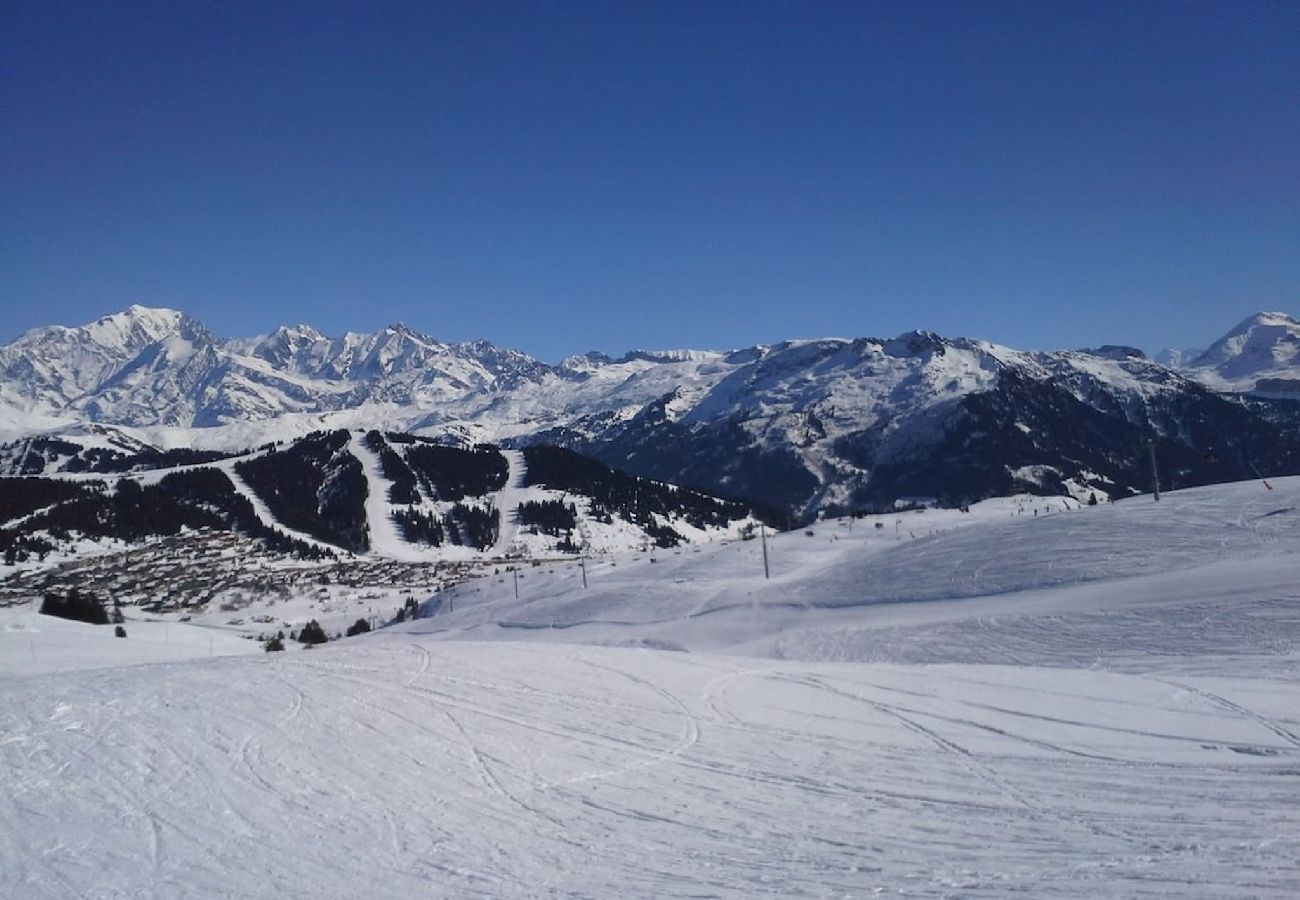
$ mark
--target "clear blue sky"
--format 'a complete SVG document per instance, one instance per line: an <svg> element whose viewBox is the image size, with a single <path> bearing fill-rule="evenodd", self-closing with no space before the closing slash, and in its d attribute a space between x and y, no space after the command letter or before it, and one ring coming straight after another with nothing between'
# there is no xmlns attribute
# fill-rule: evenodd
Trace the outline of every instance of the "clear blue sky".
<svg viewBox="0 0 1300 900"><path fill-rule="evenodd" d="M1148 347L1204 344L1253 311L1300 306L1300 3L1232 2L717 2L115 3L6 0L0 13L0 342L40 323L79 324L134 302L185 309L224 335L248 335L304 320L331 334L401 321L445 339L487 338L554 361L571 352L669 346L731 347L792 337L890 335L915 327L1041 349L1123 341Z"/></svg>

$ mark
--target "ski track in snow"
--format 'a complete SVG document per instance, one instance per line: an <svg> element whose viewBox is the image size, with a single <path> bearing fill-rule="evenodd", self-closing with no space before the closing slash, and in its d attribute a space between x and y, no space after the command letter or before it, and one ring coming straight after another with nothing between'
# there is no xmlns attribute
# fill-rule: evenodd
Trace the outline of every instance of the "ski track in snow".
<svg viewBox="0 0 1300 900"><path fill-rule="evenodd" d="M779 662L757 669L747 660L604 648L422 643L384 638L280 659L221 660L166 668L102 670L94 682L68 675L4 683L0 783L0 895L32 898L102 895L327 896L487 895L781 896L895 889L926 895L1000 896L1019 891L1038 896L1293 896L1300 883L1300 748L1287 734L1295 725L1251 708L1282 685L1236 678L1231 699L1218 696L1233 672L1179 689L1161 677L1003 666L871 667ZM1039 713L1068 704L1076 709L1068 720Z"/></svg>
<svg viewBox="0 0 1300 900"><path fill-rule="evenodd" d="M497 542L489 553L495 557L505 557L516 537L518 521L517 509L524 492L522 485L527 471L523 453L517 450L504 450L500 451L507 461L509 468L505 487L495 495L495 506L499 513L499 526Z"/></svg>
<svg viewBox="0 0 1300 900"><path fill-rule="evenodd" d="M378 454L367 448L357 433L351 433L348 451L360 462L367 481L368 492L365 502L365 509L370 532L371 554L408 562L424 562L432 560L434 556L411 545L402 538L392 517L393 508L388 499L388 490L390 483L382 474L382 465Z"/></svg>
<svg viewBox="0 0 1300 900"><path fill-rule="evenodd" d="M555 630L495 629L547 640L463 641L441 616L307 651L0 677L0 898L124 897L774 897L807 896L1292 898L1300 895L1300 609L1287 515L1262 516L1292 504L1209 491L1138 516L1104 565L1154 569L1164 544L1150 541L1152 515L1203 514L1201 543L1235 528L1242 540L1215 565L966 601L824 611L759 605L677 620L658 614L652 630L620 625L589 636L605 640L721 640L691 628L727 628L744 645L878 654L883 661L847 663L550 643ZM963 566L1000 585L1023 555L1000 528L977 526L929 540L884 542L870 569L886 579L889 558L940 559L945 542L969 562L915 571L950 584ZM841 548L800 538L776 542L779 564L828 578L820 561ZM648 613L684 588L669 556L639 583ZM761 616L774 631L827 614L826 632L756 645L748 634ZM1073 548L1099 539L1082 518L1026 525ZM29 631L31 640L72 641L77 630ZM809 585L787 573L780 589L808 597ZM753 543L714 552L753 554Z"/></svg>

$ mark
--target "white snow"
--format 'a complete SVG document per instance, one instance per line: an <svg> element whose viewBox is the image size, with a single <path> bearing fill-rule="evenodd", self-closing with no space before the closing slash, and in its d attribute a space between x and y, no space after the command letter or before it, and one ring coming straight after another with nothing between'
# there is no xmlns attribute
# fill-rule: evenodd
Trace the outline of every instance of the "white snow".
<svg viewBox="0 0 1300 900"><path fill-rule="evenodd" d="M0 801L0 897L528 897L551 896L1293 897L1300 893L1300 477L1189 490L1091 507L1035 497L990 501L964 513L935 511L821 524L769 540L773 578L763 579L757 540L592 565L586 592L575 568L527 568L517 602L509 580L467 582L429 618L304 653L209 657L200 637L189 661L168 642L110 638L111 631L0 610Z"/></svg>
<svg viewBox="0 0 1300 900"><path fill-rule="evenodd" d="M399 560L417 562L435 558L406 542L399 534L392 516L393 508L388 498L389 481L383 477L379 455L367 447L359 434L354 432L349 440L348 451L360 461L367 482L368 492L365 502L365 508L370 535L371 554Z"/></svg>
<svg viewBox="0 0 1300 900"><path fill-rule="evenodd" d="M1190 362L1189 373L1212 389L1228 391L1250 391L1263 379L1280 379L1290 382L1297 379L1297 370L1300 366L1300 321L1283 312L1263 312L1247 318Z"/></svg>
<svg viewBox="0 0 1300 900"><path fill-rule="evenodd" d="M508 472L505 486L495 494L493 503L499 514L498 539L488 554L495 557L503 557L508 553L515 542L518 529L517 516L518 505L526 499L523 484L527 471L523 453L517 450L504 450L500 451L507 461Z"/></svg>

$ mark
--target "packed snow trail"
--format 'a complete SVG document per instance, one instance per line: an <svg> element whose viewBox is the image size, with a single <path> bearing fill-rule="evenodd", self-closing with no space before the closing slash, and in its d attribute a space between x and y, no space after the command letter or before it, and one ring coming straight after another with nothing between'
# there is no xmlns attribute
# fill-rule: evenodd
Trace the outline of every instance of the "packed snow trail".
<svg viewBox="0 0 1300 900"><path fill-rule="evenodd" d="M430 626L447 635L476 640L518 639L525 630L533 640L603 643L652 640L700 651L864 661L882 659L873 627L920 622L929 616L968 618L972 615L1013 615L1022 607L1039 614L1053 608L1078 611L1198 598L1205 603L1237 595L1236 586L1256 579L1281 590L1300 582L1300 477L1280 478L1271 493L1251 482L1169 492L1157 505L1147 496L1102 506L1064 509L1062 498L995 499L971 506L971 512L929 510L829 522L767 537L772 578L764 578L760 540L672 549L648 558L589 561L586 587L576 561L531 570L516 600L511 579L500 575L464 583L450 590ZM1115 589L1121 579L1133 579L1134 590ZM861 629L856 647L844 636Z"/></svg>
<svg viewBox="0 0 1300 900"><path fill-rule="evenodd" d="M0 653L29 650L45 673L0 676L0 897L265 897L812 896L1289 898L1300 896L1300 567L1295 553L1299 479L1281 479L1272 493L1252 483L1172 493L1158 504L1124 505L1032 518L994 507L965 516L920 514L916 540L873 527L824 525L775 540L772 583L753 573L758 541L696 549L595 569L586 595L562 566L528 568L517 604L497 577L466 585L452 612L309 651L160 663L156 643L83 640L87 626L34 627L32 612L0 610ZM48 671L77 653L103 653L96 671ZM648 650L637 646L723 648L751 656ZM516 618L569 627L500 628L503 610ZM598 584L611 613L639 620L599 622ZM553 645L559 636L634 646ZM444 640L468 635L512 638L493 642ZM906 587L911 602L876 599ZM753 593L760 600L743 609L726 604Z"/></svg>
<svg viewBox="0 0 1300 900"><path fill-rule="evenodd" d="M524 495L523 483L527 470L523 453L517 450L500 450L501 454L505 457L509 467L505 486L495 496L494 502L499 514L499 526L497 540L489 552L492 556L503 557L508 553L516 537L518 521L517 508Z"/></svg>
<svg viewBox="0 0 1300 900"><path fill-rule="evenodd" d="M1295 681L1248 678L1240 662L1224 662L1217 675L1191 678L1011 666L841 666L600 648L426 643L378 636L310 652L0 681L0 895L29 898L138 895L335 897L376 896L718 896L867 895L879 889L935 896L1129 897L1142 895L1291 897L1300 891L1300 747L1286 737L1300 728Z"/></svg>
<svg viewBox="0 0 1300 900"><path fill-rule="evenodd" d="M388 498L388 490L391 482L383 476L379 455L367 447L354 431L350 436L348 451L360 462L367 481L368 492L365 502L365 509L370 532L371 554L408 562L423 562L435 558L431 552L423 551L407 542L401 537L392 516L393 508Z"/></svg>

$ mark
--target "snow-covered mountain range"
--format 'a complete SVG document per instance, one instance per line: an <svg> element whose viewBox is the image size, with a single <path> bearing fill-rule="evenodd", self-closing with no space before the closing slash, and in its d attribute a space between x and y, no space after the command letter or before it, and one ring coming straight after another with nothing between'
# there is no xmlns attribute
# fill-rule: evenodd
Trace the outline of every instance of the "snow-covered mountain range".
<svg viewBox="0 0 1300 900"><path fill-rule="evenodd" d="M303 324L253 338L222 339L184 313L135 306L85 326L36 328L0 349L0 427L9 439L38 433L63 434L93 425L110 426L149 446L238 449L331 427L398 429L470 444L487 441L513 446L542 442L572 447L639 474L784 506L797 513L876 505L910 497L932 497L953 502L1017 490L1127 493L1149 483L1138 448L1148 437L1159 440L1168 479L1187 484L1300 470L1300 409L1286 398L1300 395L1300 322L1283 313L1262 313L1243 322L1181 369L1158 364L1132 348L1112 346L1080 351L1024 352L984 341L913 332L891 339L860 338L786 342L734 351L636 351L615 359L594 352L552 365L486 342L446 343L396 324L376 333L329 337Z"/></svg>

